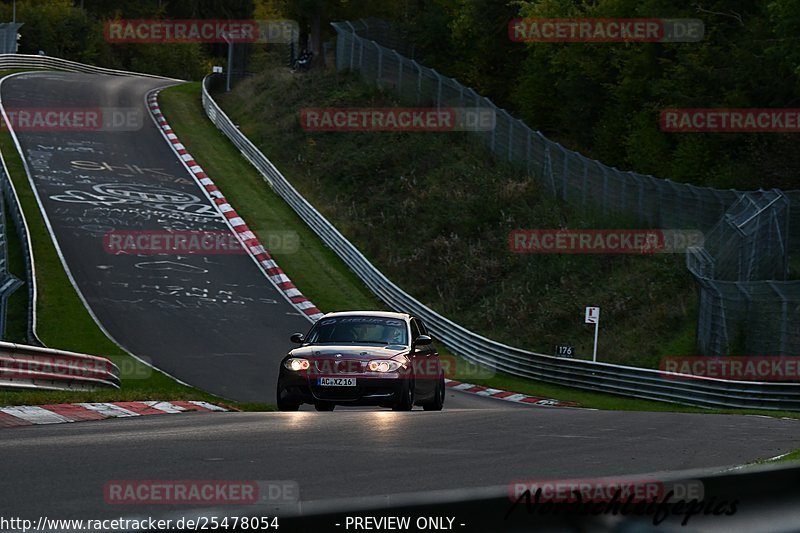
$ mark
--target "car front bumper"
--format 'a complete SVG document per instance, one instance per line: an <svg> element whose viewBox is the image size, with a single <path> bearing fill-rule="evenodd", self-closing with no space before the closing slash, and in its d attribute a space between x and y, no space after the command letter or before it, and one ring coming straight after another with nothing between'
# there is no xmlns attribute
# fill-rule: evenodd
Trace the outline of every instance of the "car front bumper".
<svg viewBox="0 0 800 533"><path fill-rule="evenodd" d="M317 378L322 376L300 374L287 372L280 375L278 390L282 400L291 403L306 403L329 402L345 405L390 405L399 401L408 386L408 378L400 374L390 373L385 375L341 374L325 377L350 378L356 379L356 386L321 386L317 384Z"/></svg>

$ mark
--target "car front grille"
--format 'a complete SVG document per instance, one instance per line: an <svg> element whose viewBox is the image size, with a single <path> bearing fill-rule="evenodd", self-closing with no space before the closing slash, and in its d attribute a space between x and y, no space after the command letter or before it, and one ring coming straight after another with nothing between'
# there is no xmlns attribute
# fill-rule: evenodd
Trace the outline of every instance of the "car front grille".
<svg viewBox="0 0 800 533"><path fill-rule="evenodd" d="M315 367L318 374L322 375L339 374L364 374L366 367L366 362L357 360L317 360L315 363Z"/></svg>

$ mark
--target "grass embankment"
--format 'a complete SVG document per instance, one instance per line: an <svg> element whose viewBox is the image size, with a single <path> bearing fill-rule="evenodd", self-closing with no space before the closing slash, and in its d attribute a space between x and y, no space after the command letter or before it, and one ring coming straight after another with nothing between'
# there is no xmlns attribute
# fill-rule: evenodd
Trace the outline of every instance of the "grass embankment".
<svg viewBox="0 0 800 533"><path fill-rule="evenodd" d="M37 334L44 344L49 347L108 357L121 368L122 386L120 390L101 390L89 392L51 391L0 391L0 405L28 405L58 403L142 400L203 400L231 405L239 409L269 409L266 405L248 404L237 404L180 384L171 378L141 363L127 354L104 334L91 317L68 278L48 232L18 153L8 130L3 127L0 131L0 148L16 190L29 227L33 249L37 283ZM25 343L27 318L27 288L23 285L12 297L9 303L8 339ZM16 276L25 279L21 245L13 230L13 226L9 224L7 234L9 242L9 269Z"/></svg>
<svg viewBox="0 0 800 533"><path fill-rule="evenodd" d="M583 324L583 310L588 304L602 307L602 314L598 360L654 368L662 356L693 354L697 295L681 254L627 255L513 254L508 247L508 234L515 228L608 228L635 227L629 219L602 217L558 202L538 181L492 157L486 148L477 145L464 133L307 133L298 124L302 107L361 107L407 105L392 94L362 82L354 76L321 71L295 76L285 69L273 69L240 84L233 92L218 96L223 106L248 137L264 150L300 191L391 279L438 312L489 338L542 353L552 353L555 344L573 344L579 357L591 357L594 327Z"/></svg>
<svg viewBox="0 0 800 533"><path fill-rule="evenodd" d="M267 237L271 231L294 231L298 233L301 245L297 251L288 254L277 249L273 254L282 268L311 300L318 304L324 312L349 309L381 309L386 307L365 288L358 278L318 239L276 193L272 191L258 172L218 130L206 118L201 105L199 83L191 83L169 88L160 93L159 99L162 110L173 129L195 158L219 187L237 211L262 238ZM463 381L516 391L542 397L575 401L586 407L622 410L671 411L707 413L738 413L743 411L715 411L661 402L641 400L547 384L501 374L480 378L476 377L475 368L459 360L456 374L450 377ZM762 412L771 416L797 416L792 413ZM294 175L279 166L294 184ZM326 202L316 202L316 208L325 208Z"/></svg>

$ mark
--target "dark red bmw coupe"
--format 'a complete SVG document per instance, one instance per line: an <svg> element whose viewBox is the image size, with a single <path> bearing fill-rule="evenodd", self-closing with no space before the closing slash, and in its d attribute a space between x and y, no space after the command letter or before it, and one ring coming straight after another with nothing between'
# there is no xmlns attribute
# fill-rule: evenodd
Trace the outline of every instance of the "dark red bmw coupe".
<svg viewBox="0 0 800 533"><path fill-rule="evenodd" d="M301 345L294 349L281 361L277 390L277 404L281 411L296 411L302 403L313 404L318 411L332 411L336 405L382 406L400 411L411 410L414 405L422 406L424 410L442 410L445 396L444 375L439 355L432 344L432 339L420 318L401 313L364 311L328 313L316 322L307 334L294 333L290 340Z"/></svg>

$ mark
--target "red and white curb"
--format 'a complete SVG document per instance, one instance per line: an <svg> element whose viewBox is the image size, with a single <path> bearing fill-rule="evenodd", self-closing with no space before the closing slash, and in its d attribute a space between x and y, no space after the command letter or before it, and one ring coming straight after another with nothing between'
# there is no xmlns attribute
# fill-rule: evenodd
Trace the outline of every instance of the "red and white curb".
<svg viewBox="0 0 800 533"><path fill-rule="evenodd" d="M275 287L282 292L291 304L311 320L315 321L322 317L323 313L295 287L291 280L276 263L261 243L255 233L250 230L243 219L239 216L218 188L180 141L166 120L161 111L157 101L158 89L147 95L147 103L150 111L155 119L162 134L184 165L195 178L220 213L226 220L231 229L239 238L247 252L253 257Z"/></svg>
<svg viewBox="0 0 800 533"><path fill-rule="evenodd" d="M202 401L130 401L126 402L58 404L54 405L26 406L12 406L0 408L0 428L47 424L65 423L113 418L121 418L161 414L172 414L193 411L204 412L227 411L227 409Z"/></svg>
<svg viewBox="0 0 800 533"><path fill-rule="evenodd" d="M467 383L463 383L455 380L445 379L446 385L448 389L476 395L479 396L489 397L501 400L547 407L579 407L578 403L557 400L540 398L518 393Z"/></svg>

